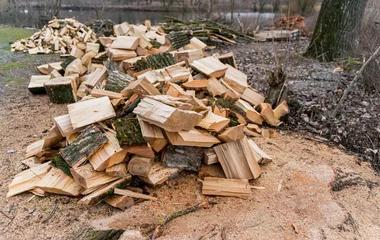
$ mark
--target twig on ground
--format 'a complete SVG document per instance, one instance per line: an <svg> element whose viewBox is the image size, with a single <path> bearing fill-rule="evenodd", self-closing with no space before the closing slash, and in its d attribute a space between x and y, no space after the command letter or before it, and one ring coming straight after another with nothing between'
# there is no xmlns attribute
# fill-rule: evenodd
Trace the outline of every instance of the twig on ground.
<svg viewBox="0 0 380 240"><path fill-rule="evenodd" d="M44 223L48 221L54 214L56 211L58 204L58 199L56 199L55 202L55 204L52 211L47 218L42 221L42 223Z"/></svg>
<svg viewBox="0 0 380 240"><path fill-rule="evenodd" d="M10 217L1 210L0 209L0 213L1 213L6 217L9 219L13 219Z"/></svg>

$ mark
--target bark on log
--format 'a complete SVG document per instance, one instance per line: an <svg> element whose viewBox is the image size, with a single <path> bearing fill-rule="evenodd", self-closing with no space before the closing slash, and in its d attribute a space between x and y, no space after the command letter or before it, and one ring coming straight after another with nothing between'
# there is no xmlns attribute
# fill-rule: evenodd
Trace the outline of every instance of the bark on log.
<svg viewBox="0 0 380 240"><path fill-rule="evenodd" d="M178 168L186 170L198 172L200 169L203 158L203 150L200 148L185 146L176 146L171 145L167 149L163 156L163 164L165 167L174 168Z"/></svg>

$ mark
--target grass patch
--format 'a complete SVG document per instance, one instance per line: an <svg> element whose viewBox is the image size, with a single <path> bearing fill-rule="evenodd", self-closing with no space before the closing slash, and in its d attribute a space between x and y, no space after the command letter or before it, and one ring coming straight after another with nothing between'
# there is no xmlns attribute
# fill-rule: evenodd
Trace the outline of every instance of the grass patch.
<svg viewBox="0 0 380 240"><path fill-rule="evenodd" d="M21 28L5 27L0 27L0 50L5 50L9 51L10 49L10 42L14 42L19 39L26 38L32 35L33 33L33 31L28 29Z"/></svg>
<svg viewBox="0 0 380 240"><path fill-rule="evenodd" d="M8 72L9 71L13 69L23 68L28 66L28 63L26 62L16 61L18 62L12 62L6 63L1 66L0 67L0 73Z"/></svg>

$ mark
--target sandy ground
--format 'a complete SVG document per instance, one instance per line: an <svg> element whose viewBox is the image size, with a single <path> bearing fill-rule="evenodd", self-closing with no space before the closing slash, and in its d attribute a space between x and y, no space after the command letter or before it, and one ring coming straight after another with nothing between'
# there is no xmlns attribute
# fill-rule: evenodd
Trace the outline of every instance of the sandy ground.
<svg viewBox="0 0 380 240"><path fill-rule="evenodd" d="M30 192L5 200L7 188L14 175L23 169L21 162L24 158L26 146L44 136L45 132L53 123L52 118L67 113L66 105L50 105L47 95L35 96L26 91L30 73L36 73L33 67L45 60L31 62L26 67L4 73L0 77L18 77L18 85L0 83L0 158L1 162L0 189L1 193L0 206L0 239L75 239L80 231L88 227L140 230L146 237L159 220L167 214L194 205L207 199L211 206L207 209L202 209L174 220L165 226L161 239L345 239L379 239L380 234L379 217L379 180L367 163L358 164L358 159L354 156L348 155L336 148L331 148L324 144L287 132L274 139L255 139L259 146L273 157L273 162L263 166L264 174L257 180L252 185L266 187L262 190L253 190L253 200L221 197L205 197L200 194L201 183L195 174L183 173L156 189L146 190L160 199L155 202L150 201L140 202L124 212L110 207L102 203L96 206L86 207L76 205L77 199L62 196L34 197ZM57 212L45 223L41 223L52 211L57 199Z"/></svg>

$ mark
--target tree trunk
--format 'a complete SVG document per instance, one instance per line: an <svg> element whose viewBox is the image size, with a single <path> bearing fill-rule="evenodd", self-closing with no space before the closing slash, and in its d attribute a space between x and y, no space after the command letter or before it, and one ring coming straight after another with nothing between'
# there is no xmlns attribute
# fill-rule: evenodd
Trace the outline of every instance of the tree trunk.
<svg viewBox="0 0 380 240"><path fill-rule="evenodd" d="M366 5L368 0L342 0L338 1L334 0L324 0L322 5L312 39L305 55L314 58L325 61L332 61L336 58L346 57L352 54L358 35L360 31L361 23L364 13Z"/></svg>
<svg viewBox="0 0 380 240"><path fill-rule="evenodd" d="M235 5L235 0L231 0L231 24L233 24L234 11Z"/></svg>

